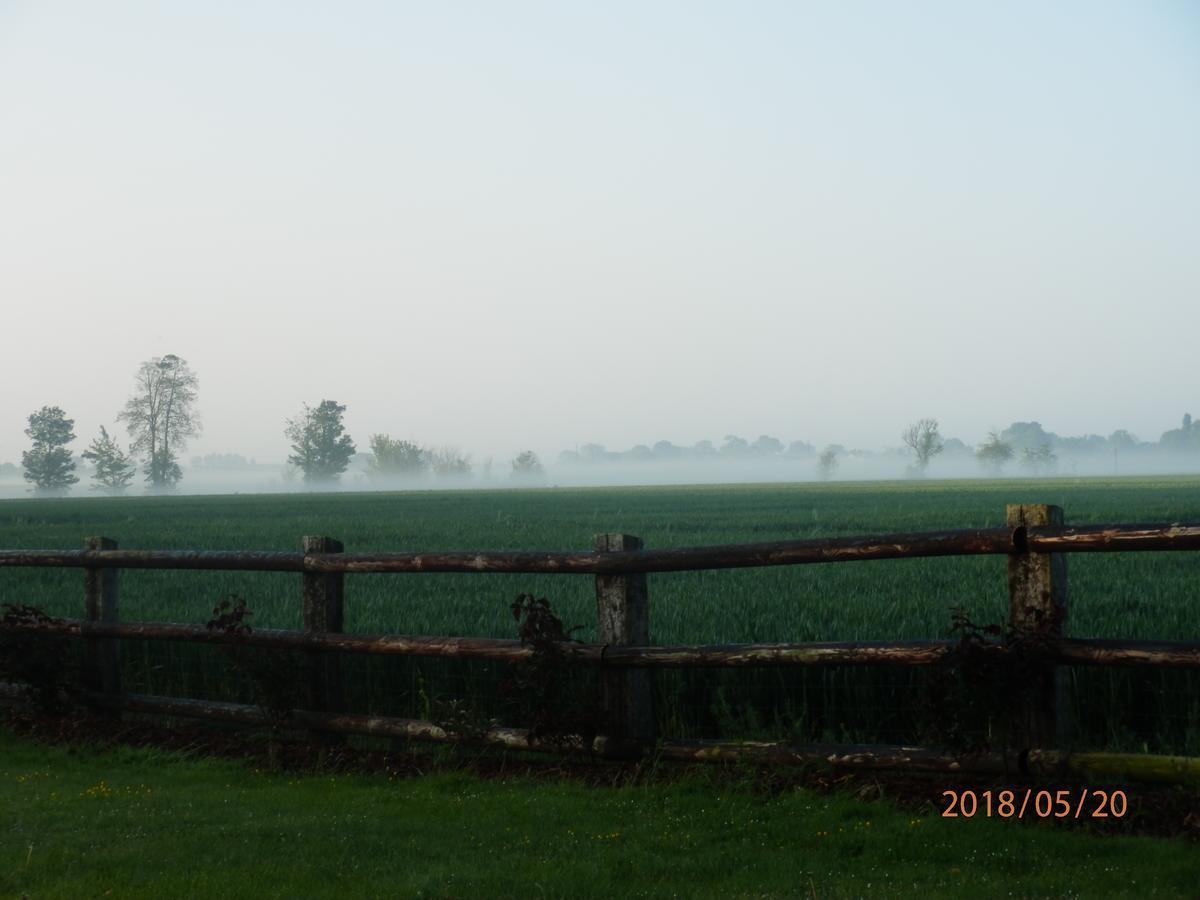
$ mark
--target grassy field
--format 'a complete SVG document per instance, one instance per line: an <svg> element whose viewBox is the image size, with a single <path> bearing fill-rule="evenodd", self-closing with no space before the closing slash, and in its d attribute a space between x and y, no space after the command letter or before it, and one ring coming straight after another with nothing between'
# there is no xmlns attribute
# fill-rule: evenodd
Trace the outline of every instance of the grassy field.
<svg viewBox="0 0 1200 900"><path fill-rule="evenodd" d="M1095 836L1073 829L995 819L943 819L937 810L906 812L891 805L794 789L768 797L737 783L697 775L676 783L597 789L568 781L522 778L484 779L459 772L400 779L381 775L296 775L268 773L234 762L193 759L145 748L108 751L35 745L0 730L0 896L241 897L407 896L416 897L907 897L1039 897L1193 897L1200 878L1200 855L1180 839Z"/></svg>
<svg viewBox="0 0 1200 900"><path fill-rule="evenodd" d="M85 535L104 534L127 548L296 550L304 533L341 538L349 551L551 549L590 549L592 534L608 530L637 534L654 547L1001 525L1007 503L1048 502L1064 506L1068 523L1200 520L1200 477L1167 478L896 482L504 491L35 500L0 501L0 548L79 547ZM890 561L650 576L651 640L662 643L936 638L946 636L952 607L964 607L976 622L1003 621L1008 601L1003 557ZM741 730L834 738L904 739L903 699L921 687L911 671L758 672L674 673L665 680L664 726L681 733ZM494 636L515 636L507 605L519 591L548 596L568 625L583 624L580 638L594 637L593 580L585 576L436 574L347 576L345 625L349 631ZM1077 636L1200 640L1200 611L1193 587L1200 582L1200 553L1081 554L1070 558L1070 633ZM1088 744L1200 753L1200 681L1193 672L1120 673L1075 669L1081 740ZM216 600L233 591L246 597L260 627L299 627L299 577L293 574L128 571L123 572L122 616L130 620L204 622ZM487 666L395 665L364 661L362 678L382 685L372 696L391 695L395 711L420 712L430 694L495 678ZM82 614L80 571L11 569L0 572L0 600L36 603L55 615ZM188 691L221 693L204 648L150 647L125 655L131 673L153 685L163 671ZM883 716L897 727L863 731Z"/></svg>

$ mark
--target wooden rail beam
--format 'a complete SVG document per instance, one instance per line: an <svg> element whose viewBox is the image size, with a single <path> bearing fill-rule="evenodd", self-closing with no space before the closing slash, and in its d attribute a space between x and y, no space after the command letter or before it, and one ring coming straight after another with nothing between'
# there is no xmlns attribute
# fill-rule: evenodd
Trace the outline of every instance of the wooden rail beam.
<svg viewBox="0 0 1200 900"><path fill-rule="evenodd" d="M95 622L78 619L61 619L49 624L0 625L0 630L88 637L243 645L288 650L481 659L512 662L531 657L535 649L514 639L324 633L259 629L245 635L231 635L197 625L161 623ZM567 643L562 652L581 663L617 668L636 666L645 668L899 665L931 665L949 657L958 645L957 640L885 641L640 646ZM1200 668L1200 641L1188 642L1063 638L1049 645L1049 653L1056 662L1072 665L1128 665ZM990 645L993 653L1007 652L1002 645Z"/></svg>

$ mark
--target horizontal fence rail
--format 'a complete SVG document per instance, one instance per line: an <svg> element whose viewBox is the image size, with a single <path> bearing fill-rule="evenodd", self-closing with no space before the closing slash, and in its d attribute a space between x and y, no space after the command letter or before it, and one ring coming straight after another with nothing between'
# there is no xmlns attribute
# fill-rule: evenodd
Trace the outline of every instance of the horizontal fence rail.
<svg viewBox="0 0 1200 900"><path fill-rule="evenodd" d="M849 770L902 770L949 774L1114 777L1173 783L1200 783L1200 759L1142 754L1027 749L1018 753L990 752L955 754L919 747L883 745L798 744L786 742L728 741L664 739L658 743L660 757L681 762L729 763L750 761L772 764L821 764ZM294 725L314 731L338 735L355 734L448 743L460 742L465 738L429 720L325 713L296 709L291 716ZM251 705L137 694L110 695L92 694L89 700L113 710L261 726L271 725L270 715ZM564 744L539 742L527 729L493 725L480 736L484 743L520 750L562 751ZM610 755L609 738L599 735L588 748L582 740L567 741L566 749L591 750L601 756ZM22 691L0 683L0 696L18 698Z"/></svg>
<svg viewBox="0 0 1200 900"><path fill-rule="evenodd" d="M708 546L661 550L629 550L598 552L542 552L520 551L424 553L315 553L260 551L70 550L0 550L0 567L134 568L331 573L438 573L503 572L529 574L627 574L775 566L867 560L975 555L1001 555L1025 552L1050 553L1200 550L1200 524L1165 524L1157 523L1066 527L1054 526L960 530Z"/></svg>
<svg viewBox="0 0 1200 900"><path fill-rule="evenodd" d="M535 648L516 639L310 632L258 628L245 634L232 634L198 625L161 623L114 623L62 618L48 623L7 625L5 631L17 633L237 645L289 650L515 661L535 656ZM626 646L576 642L562 643L560 652L576 661L604 666L657 668L882 665L930 666L947 658L961 645L958 640L914 640L885 642L878 641ZM1132 640L1060 638L1045 645L1043 654L1052 661L1078 665L1145 665L1200 668L1200 642L1173 642ZM1000 655L1011 652L997 643L976 646L978 652Z"/></svg>

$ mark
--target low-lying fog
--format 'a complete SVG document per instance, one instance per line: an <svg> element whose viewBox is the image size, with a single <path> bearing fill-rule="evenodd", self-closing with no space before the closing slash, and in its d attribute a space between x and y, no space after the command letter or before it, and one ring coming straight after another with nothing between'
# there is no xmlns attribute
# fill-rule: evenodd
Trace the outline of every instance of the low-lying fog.
<svg viewBox="0 0 1200 900"><path fill-rule="evenodd" d="M831 471L822 467L819 456L733 459L717 456L707 459L622 459L587 462L561 461L545 463L543 474L519 475L512 473L510 463L475 463L469 476L439 476L429 473L412 477L381 476L368 470L369 456L357 455L348 470L334 483L308 485L296 471L282 464L260 463L221 467L197 465L183 467L183 477L171 494L280 493L310 491L380 491L548 487L842 481L1005 477L1018 478L1200 474L1200 455L1154 451L1113 455L1059 456L1055 463L1035 469L1014 459L999 470L983 468L971 452L939 456L931 461L924 477L914 471L912 455L897 451L879 452L851 451L838 455ZM35 496L17 469L7 467L0 474L0 499ZM69 491L70 496L93 496L102 493L90 487L89 473L82 465L77 471L80 481ZM140 475L126 492L127 496L148 494Z"/></svg>

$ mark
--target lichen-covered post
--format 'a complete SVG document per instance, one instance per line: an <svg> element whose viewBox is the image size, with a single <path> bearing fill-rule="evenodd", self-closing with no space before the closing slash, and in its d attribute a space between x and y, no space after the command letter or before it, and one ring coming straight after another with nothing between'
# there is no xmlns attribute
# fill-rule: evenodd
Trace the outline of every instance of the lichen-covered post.
<svg viewBox="0 0 1200 900"><path fill-rule="evenodd" d="M1068 606L1066 558L1064 554L1045 554L1025 551L1011 554L1008 560L1008 573L1010 600L1010 623L1026 644L1036 647L1042 638L1049 643L1065 635ZM1020 713L1019 723L1024 729L1028 747L1037 749L1064 748L1069 738L1069 711L1065 670L1050 662L1040 666L1032 666L1027 670L1030 681ZM1043 525L1060 525L1064 524L1063 511L1059 506L1040 504L1024 504L1007 506L1007 525L1014 530Z"/></svg>
<svg viewBox="0 0 1200 900"><path fill-rule="evenodd" d="M312 633L341 633L343 629L343 599L344 573L307 573L303 574L303 630ZM341 712L343 703L340 657L336 652L311 652L307 655L306 708L322 712ZM344 549L342 542L323 536L306 536L301 540L304 554L342 553Z"/></svg>
<svg viewBox="0 0 1200 900"><path fill-rule="evenodd" d="M651 671L639 668L602 669L604 726L609 740L605 752L611 755L627 755L654 743L656 735ZM649 645L647 576L643 573L596 576L596 593L598 620L598 639L601 644L614 645ZM599 553L642 549L642 539L631 535L613 533L595 535L595 548Z"/></svg>
<svg viewBox="0 0 1200 900"><path fill-rule="evenodd" d="M83 650L84 655L83 676L85 688L106 695L118 695L121 691L119 663L119 644L117 639L90 637L84 641ZM85 617L88 622L118 623L119 619L119 582L120 570L116 568L90 566L85 569L84 583L85 599ZM118 549L117 541L99 536L85 538L84 547L91 552Z"/></svg>

